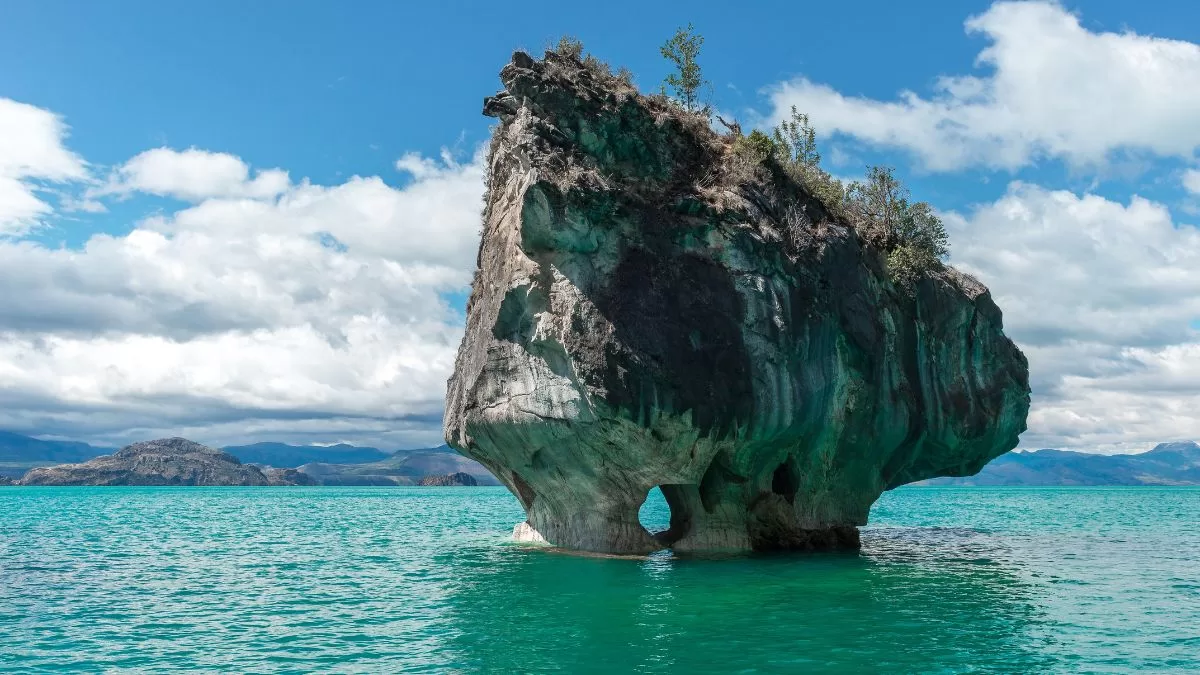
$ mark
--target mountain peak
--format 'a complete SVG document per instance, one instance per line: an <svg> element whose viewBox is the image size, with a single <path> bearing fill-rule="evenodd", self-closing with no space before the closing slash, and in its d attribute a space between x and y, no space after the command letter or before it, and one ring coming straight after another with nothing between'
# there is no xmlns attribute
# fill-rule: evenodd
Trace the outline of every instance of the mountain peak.
<svg viewBox="0 0 1200 675"><path fill-rule="evenodd" d="M1177 441L1160 443L1146 453L1148 455L1153 454L1174 453L1182 455L1189 458L1200 460L1200 444L1194 441Z"/></svg>

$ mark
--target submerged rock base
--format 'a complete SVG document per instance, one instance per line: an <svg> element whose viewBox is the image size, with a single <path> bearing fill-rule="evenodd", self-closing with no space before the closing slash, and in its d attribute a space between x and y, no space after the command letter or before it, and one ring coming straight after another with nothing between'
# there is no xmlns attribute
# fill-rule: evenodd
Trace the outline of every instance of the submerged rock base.
<svg viewBox="0 0 1200 675"><path fill-rule="evenodd" d="M748 507L727 504L710 512L699 499L696 486L665 485L660 487L671 508L671 522L668 529L654 533L647 531L638 520L638 503L616 511L600 512L595 510L572 508L562 499L545 499L529 508L529 519L514 527L514 539L525 542L550 543L563 548L612 553L648 553L665 547L680 552L704 552L857 549L860 545L858 527L852 523L813 527L801 522L790 505L770 503L775 501L767 497L759 505ZM581 505L598 504L600 500L580 500Z"/></svg>
<svg viewBox="0 0 1200 675"><path fill-rule="evenodd" d="M570 56L548 52L543 61L518 52L500 74L506 90L486 100L484 113L499 119L492 141L479 265L467 309L467 327L447 393L445 433L448 444L484 465L517 496L529 516L514 535L572 549L612 553L642 553L668 546L680 552L854 547L871 505L885 489L934 476L970 474L1016 445L1030 405L1026 359L1003 333L1001 314L983 284L946 266L933 271L911 288L897 288L887 273L885 256L784 172L762 165L747 166L732 137L719 135L701 118L660 97L642 96L627 83ZM672 513L670 529L653 537L638 521L638 509L652 487L660 486Z"/></svg>

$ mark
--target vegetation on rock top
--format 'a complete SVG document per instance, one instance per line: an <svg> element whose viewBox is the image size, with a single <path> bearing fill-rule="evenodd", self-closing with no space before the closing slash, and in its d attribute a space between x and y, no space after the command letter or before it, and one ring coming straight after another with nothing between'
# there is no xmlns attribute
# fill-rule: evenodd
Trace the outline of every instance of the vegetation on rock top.
<svg viewBox="0 0 1200 675"><path fill-rule="evenodd" d="M793 181L819 200L830 214L848 223L869 243L883 252L891 280L911 295L920 279L940 269L950 250L946 229L930 203L914 200L891 166L868 166L864 180L845 184L821 167L816 133L807 115L792 107L790 118L782 121L768 133L755 129L744 135L740 123L715 116L728 131L720 138L729 148L727 182L742 184L780 176ZM690 25L677 31L659 50L674 68L664 79L660 93L649 97L668 101L684 114L702 121L707 128L713 114L711 104L701 100L702 90L709 85L698 61L704 38ZM622 96L638 93L630 72L625 67L614 73L609 65L585 51L583 44L575 37L565 36L546 52L578 63Z"/></svg>

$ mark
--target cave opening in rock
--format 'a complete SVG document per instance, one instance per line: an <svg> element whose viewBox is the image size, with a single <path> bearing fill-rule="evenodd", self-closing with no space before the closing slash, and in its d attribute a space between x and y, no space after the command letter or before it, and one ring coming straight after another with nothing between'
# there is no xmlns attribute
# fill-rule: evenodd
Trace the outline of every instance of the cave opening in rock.
<svg viewBox="0 0 1200 675"><path fill-rule="evenodd" d="M668 530L670 526L671 510L659 486L656 486L650 489L645 500L639 510L639 523L652 535Z"/></svg>
<svg viewBox="0 0 1200 675"><path fill-rule="evenodd" d="M794 503L796 494L799 489L799 472L792 457L788 457L785 461L778 466L772 476L772 492L781 496L790 504Z"/></svg>

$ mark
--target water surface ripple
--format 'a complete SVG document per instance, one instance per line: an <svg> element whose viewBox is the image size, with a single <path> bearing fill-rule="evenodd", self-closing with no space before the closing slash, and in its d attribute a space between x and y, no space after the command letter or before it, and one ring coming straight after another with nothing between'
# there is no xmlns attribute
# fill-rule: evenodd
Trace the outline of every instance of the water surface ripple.
<svg viewBox="0 0 1200 675"><path fill-rule="evenodd" d="M888 493L874 508L861 553L690 559L661 554L637 561L553 554L512 544L507 536L522 514L514 499L501 488L0 488L0 671L243 672L714 672L760 673L865 670L875 672L1200 671L1200 488L904 488ZM647 510L660 519L665 505L654 502Z"/></svg>

